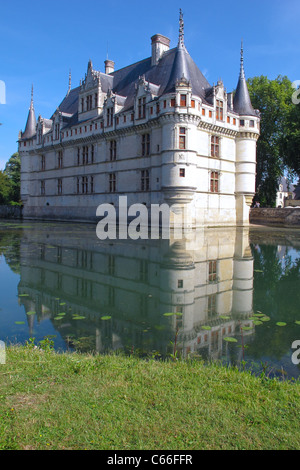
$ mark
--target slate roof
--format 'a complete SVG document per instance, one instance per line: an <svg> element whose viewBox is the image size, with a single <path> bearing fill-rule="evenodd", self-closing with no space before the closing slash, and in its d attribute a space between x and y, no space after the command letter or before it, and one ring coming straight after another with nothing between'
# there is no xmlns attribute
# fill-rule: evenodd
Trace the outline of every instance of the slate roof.
<svg viewBox="0 0 300 470"><path fill-rule="evenodd" d="M201 97L203 101L207 103L207 98L212 88L185 48L176 47L165 52L157 65L151 66L151 57L127 66L108 75L100 73L102 91L107 93L110 88L114 94L124 97L125 101L123 110L130 109L134 104L134 98L136 90L136 84L141 76L145 76L145 81L157 86L157 97L175 91L175 83L184 76L191 84L193 94ZM80 86L71 90L61 103L58 108L62 112L76 115L78 108L78 103ZM74 124L75 119L71 118Z"/></svg>
<svg viewBox="0 0 300 470"><path fill-rule="evenodd" d="M24 132L22 134L21 138L24 139L29 139L33 137L36 133L36 119L34 107L33 102L33 96L32 96L26 124Z"/></svg>

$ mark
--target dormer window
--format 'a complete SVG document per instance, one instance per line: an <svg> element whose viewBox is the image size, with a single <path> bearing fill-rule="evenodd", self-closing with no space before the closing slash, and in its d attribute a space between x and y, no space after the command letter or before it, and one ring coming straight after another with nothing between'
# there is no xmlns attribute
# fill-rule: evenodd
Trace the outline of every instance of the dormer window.
<svg viewBox="0 0 300 470"><path fill-rule="evenodd" d="M91 110L92 108L92 102L93 98L92 95L90 95L86 97L86 107L87 111Z"/></svg>
<svg viewBox="0 0 300 470"><path fill-rule="evenodd" d="M180 97L180 106L182 107L186 107L187 103L187 98L186 94L181 94Z"/></svg>
<svg viewBox="0 0 300 470"><path fill-rule="evenodd" d="M223 101L219 100L216 100L216 119L222 121L223 121Z"/></svg>
<svg viewBox="0 0 300 470"><path fill-rule="evenodd" d="M41 127L38 131L38 144L41 144L42 142L42 131Z"/></svg>
<svg viewBox="0 0 300 470"><path fill-rule="evenodd" d="M146 114L146 97L143 97L138 99L138 118L140 119L145 118Z"/></svg>
<svg viewBox="0 0 300 470"><path fill-rule="evenodd" d="M108 108L107 111L107 125L108 127L113 125L113 108Z"/></svg>
<svg viewBox="0 0 300 470"><path fill-rule="evenodd" d="M58 140L59 138L60 126L59 124L55 124L55 140Z"/></svg>

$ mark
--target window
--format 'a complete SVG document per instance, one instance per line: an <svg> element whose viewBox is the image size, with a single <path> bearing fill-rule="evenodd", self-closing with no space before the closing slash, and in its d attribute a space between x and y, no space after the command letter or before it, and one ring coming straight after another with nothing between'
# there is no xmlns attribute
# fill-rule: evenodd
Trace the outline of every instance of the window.
<svg viewBox="0 0 300 470"><path fill-rule="evenodd" d="M86 107L87 111L91 110L92 108L92 102L93 98L92 95L90 95L86 97Z"/></svg>
<svg viewBox="0 0 300 470"><path fill-rule="evenodd" d="M149 156L150 154L150 134L143 134L142 137L142 156Z"/></svg>
<svg viewBox="0 0 300 470"><path fill-rule="evenodd" d="M83 146L82 149L82 163L83 165L88 164L89 156L89 150L88 146Z"/></svg>
<svg viewBox="0 0 300 470"><path fill-rule="evenodd" d="M108 127L113 125L113 108L108 108L107 111L107 125Z"/></svg>
<svg viewBox="0 0 300 470"><path fill-rule="evenodd" d="M213 135L212 137L211 135L211 156L214 157L219 157L219 150L220 140L218 136Z"/></svg>
<svg viewBox="0 0 300 470"><path fill-rule="evenodd" d="M219 100L216 100L216 119L222 121L223 121L223 101Z"/></svg>
<svg viewBox="0 0 300 470"><path fill-rule="evenodd" d="M182 127L180 127L179 130L179 149L186 149L186 128Z"/></svg>
<svg viewBox="0 0 300 470"><path fill-rule="evenodd" d="M146 97L143 97L138 99L138 118L145 118L146 112Z"/></svg>
<svg viewBox="0 0 300 470"><path fill-rule="evenodd" d="M58 168L62 168L63 166L63 153L62 151L58 151Z"/></svg>
<svg viewBox="0 0 300 470"><path fill-rule="evenodd" d="M202 109L202 116L205 116L206 112L206 111L203 107Z"/></svg>
<svg viewBox="0 0 300 470"><path fill-rule="evenodd" d="M58 194L61 195L62 193L62 180L60 177L57 181L57 186Z"/></svg>
<svg viewBox="0 0 300 470"><path fill-rule="evenodd" d="M187 99L186 95L185 94L181 94L180 97L180 106L182 107L186 107Z"/></svg>
<svg viewBox="0 0 300 470"><path fill-rule="evenodd" d="M149 174L149 170L142 170L141 173L141 190L144 191L149 191L150 185Z"/></svg>
<svg viewBox="0 0 300 470"><path fill-rule="evenodd" d="M208 318L209 318L215 315L216 311L216 294L212 294L208 296L208 303L207 308Z"/></svg>
<svg viewBox="0 0 300 470"><path fill-rule="evenodd" d="M254 120L250 120L249 125L249 126L253 128L254 126Z"/></svg>
<svg viewBox="0 0 300 470"><path fill-rule="evenodd" d="M191 100L191 107L194 108L195 108L195 100Z"/></svg>
<svg viewBox="0 0 300 470"><path fill-rule="evenodd" d="M95 108L98 107L98 93L95 93L94 98L94 106Z"/></svg>
<svg viewBox="0 0 300 470"><path fill-rule="evenodd" d="M211 172L210 181L210 191L213 193L218 193L219 191L219 174L217 171L213 171Z"/></svg>
<svg viewBox="0 0 300 470"><path fill-rule="evenodd" d="M179 279L181 280L178 280L178 288L183 288L183 280Z"/></svg>
<svg viewBox="0 0 300 470"><path fill-rule="evenodd" d="M77 165L80 165L80 147L78 147L77 150Z"/></svg>
<svg viewBox="0 0 300 470"><path fill-rule="evenodd" d="M233 124L236 125L236 118L233 118Z"/></svg>
<svg viewBox="0 0 300 470"><path fill-rule="evenodd" d="M212 116L212 111L210 109L209 114L210 119Z"/></svg>
<svg viewBox="0 0 300 470"><path fill-rule="evenodd" d="M241 127L245 126L245 121L244 120L240 120L240 126L243 126Z"/></svg>
<svg viewBox="0 0 300 470"><path fill-rule="evenodd" d="M60 126L59 124L55 124L55 140L58 140L59 138Z"/></svg>
<svg viewBox="0 0 300 470"><path fill-rule="evenodd" d="M76 186L77 194L80 194L80 179L81 178L77 177L77 185Z"/></svg>
<svg viewBox="0 0 300 470"><path fill-rule="evenodd" d="M175 98L172 98L171 101L171 107L175 107Z"/></svg>
<svg viewBox="0 0 300 470"><path fill-rule="evenodd" d="M109 192L112 192L110 193L116 192L116 174L114 173L110 173L109 176Z"/></svg>
<svg viewBox="0 0 300 470"><path fill-rule="evenodd" d="M41 170L44 171L45 169L45 155L42 155L41 158Z"/></svg>
<svg viewBox="0 0 300 470"><path fill-rule="evenodd" d="M116 160L116 149L117 145L116 144L116 140L112 140L111 142L110 140L110 161L112 161Z"/></svg>
<svg viewBox="0 0 300 470"><path fill-rule="evenodd" d="M41 180L40 193L41 195L45 195L45 180Z"/></svg>
<svg viewBox="0 0 300 470"><path fill-rule="evenodd" d="M82 194L87 194L88 192L88 178L87 176L83 176L81 180L82 192Z"/></svg>
<svg viewBox="0 0 300 470"><path fill-rule="evenodd" d="M179 176L181 177L185 177L185 168L180 168L179 171Z"/></svg>
<svg viewBox="0 0 300 470"><path fill-rule="evenodd" d="M92 175L90 178L90 192L93 193L94 193L94 178Z"/></svg>
<svg viewBox="0 0 300 470"><path fill-rule="evenodd" d="M38 131L38 144L41 144L42 142L42 137L43 133L41 127ZM25 141L24 146L26 146L26 142Z"/></svg>
<svg viewBox="0 0 300 470"><path fill-rule="evenodd" d="M208 281L211 282L215 282L217 279L217 261L215 260L211 260L213 261L209 261L209 266Z"/></svg>
<svg viewBox="0 0 300 470"><path fill-rule="evenodd" d="M94 145L91 145L91 163L94 163L94 156L95 152Z"/></svg>

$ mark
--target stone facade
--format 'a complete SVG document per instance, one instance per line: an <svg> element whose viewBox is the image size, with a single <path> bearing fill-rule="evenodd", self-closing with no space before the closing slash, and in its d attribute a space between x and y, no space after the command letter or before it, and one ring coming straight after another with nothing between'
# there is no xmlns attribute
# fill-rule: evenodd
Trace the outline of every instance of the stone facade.
<svg viewBox="0 0 300 470"><path fill-rule="evenodd" d="M236 95L227 92L222 81L211 87L186 51L183 38L183 20L181 14L178 46L170 50L168 37L157 34L151 38L151 57L118 71L114 71L114 61L105 60L105 73L94 70L92 62L88 63L87 72L79 87L70 89L50 120L39 117L35 123L32 99L25 132L19 134L19 151L21 158L21 195L24 205L23 218L34 218L68 220L96 220L96 208L103 203L113 203L117 209L119 195L128 196L128 204L143 203L148 207L152 204L174 204L186 213L191 226L247 225L249 221L249 210L255 190L256 156L256 144L259 134L259 113L252 108L245 79L242 54L240 75Z"/></svg>

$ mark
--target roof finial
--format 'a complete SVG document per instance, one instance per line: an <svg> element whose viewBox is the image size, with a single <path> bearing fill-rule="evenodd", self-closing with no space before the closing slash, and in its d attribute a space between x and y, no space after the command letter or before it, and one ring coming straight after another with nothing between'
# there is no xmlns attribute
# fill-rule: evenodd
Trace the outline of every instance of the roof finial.
<svg viewBox="0 0 300 470"><path fill-rule="evenodd" d="M241 53L240 70L240 75L243 79L245 77L244 66L244 55L243 42L243 38L241 41Z"/></svg>
<svg viewBox="0 0 300 470"><path fill-rule="evenodd" d="M71 68L69 71L69 83L68 94L71 90L71 83L72 79L71 72Z"/></svg>
<svg viewBox="0 0 300 470"><path fill-rule="evenodd" d="M184 47L184 28L183 13L181 9L180 9L179 26L179 45Z"/></svg>
<svg viewBox="0 0 300 470"><path fill-rule="evenodd" d="M31 92L31 96L30 109L33 109L33 105L34 107L33 102L33 85L32 83Z"/></svg>

